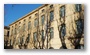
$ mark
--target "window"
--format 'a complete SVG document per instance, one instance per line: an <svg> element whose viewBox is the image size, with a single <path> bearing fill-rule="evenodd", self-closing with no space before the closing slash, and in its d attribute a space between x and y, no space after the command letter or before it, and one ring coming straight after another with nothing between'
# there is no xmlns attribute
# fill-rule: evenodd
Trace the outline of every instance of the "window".
<svg viewBox="0 0 90 55"><path fill-rule="evenodd" d="M31 16L28 18L31 19Z"/></svg>
<svg viewBox="0 0 90 55"><path fill-rule="evenodd" d="M44 31L43 29L41 33L42 37L42 40L45 39L44 35Z"/></svg>
<svg viewBox="0 0 90 55"><path fill-rule="evenodd" d="M61 17L65 17L65 6L62 6L60 10L60 15Z"/></svg>
<svg viewBox="0 0 90 55"><path fill-rule="evenodd" d="M34 35L34 39L33 37L34 41L37 41L37 33L35 31Z"/></svg>
<svg viewBox="0 0 90 55"><path fill-rule="evenodd" d="M30 34L28 34L27 42L29 43L30 39Z"/></svg>
<svg viewBox="0 0 90 55"><path fill-rule="evenodd" d="M54 17L54 12L52 10L50 13L50 21L52 21Z"/></svg>
<svg viewBox="0 0 90 55"><path fill-rule="evenodd" d="M29 20L28 25L28 29L32 28L31 27L31 22Z"/></svg>
<svg viewBox="0 0 90 55"><path fill-rule="evenodd" d="M42 19L42 26L44 24L45 16L43 14Z"/></svg>
<svg viewBox="0 0 90 55"><path fill-rule="evenodd" d="M62 24L61 27L61 37L63 38L66 34L66 29L65 24Z"/></svg>
<svg viewBox="0 0 90 55"><path fill-rule="evenodd" d="M44 8L42 11L43 14L44 10Z"/></svg>
<svg viewBox="0 0 90 55"><path fill-rule="evenodd" d="M9 32L8 30L7 35L9 38Z"/></svg>
<svg viewBox="0 0 90 55"><path fill-rule="evenodd" d="M54 35L53 28L54 27L50 28L50 38L53 38Z"/></svg>
<svg viewBox="0 0 90 55"><path fill-rule="evenodd" d="M81 11L81 4L76 4L75 7L76 7L76 11L79 12Z"/></svg>
<svg viewBox="0 0 90 55"><path fill-rule="evenodd" d="M35 15L36 16L38 16L37 12Z"/></svg>
<svg viewBox="0 0 90 55"><path fill-rule="evenodd" d="M53 5L50 5L50 8L53 8Z"/></svg>
<svg viewBox="0 0 90 55"><path fill-rule="evenodd" d="M77 29L77 34L81 34L83 31L83 23L81 19L80 19L76 21Z"/></svg>
<svg viewBox="0 0 90 55"><path fill-rule="evenodd" d="M38 24L38 19L36 18L34 22L34 23L35 28Z"/></svg>

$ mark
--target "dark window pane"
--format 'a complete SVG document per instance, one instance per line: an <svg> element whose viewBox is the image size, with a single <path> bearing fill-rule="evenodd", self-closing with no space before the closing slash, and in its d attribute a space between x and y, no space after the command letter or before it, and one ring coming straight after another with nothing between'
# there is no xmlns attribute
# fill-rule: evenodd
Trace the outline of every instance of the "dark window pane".
<svg viewBox="0 0 90 55"><path fill-rule="evenodd" d="M83 31L83 24L81 19L76 21L77 29L77 34L81 34Z"/></svg>
<svg viewBox="0 0 90 55"><path fill-rule="evenodd" d="M50 8L53 8L53 5L50 5Z"/></svg>
<svg viewBox="0 0 90 55"><path fill-rule="evenodd" d="M10 39L10 45L12 45L12 41Z"/></svg>
<svg viewBox="0 0 90 55"><path fill-rule="evenodd" d="M41 33L42 37L42 39L46 39L44 37L44 29Z"/></svg>
<svg viewBox="0 0 90 55"><path fill-rule="evenodd" d="M43 14L44 10L44 8L42 11Z"/></svg>
<svg viewBox="0 0 90 55"><path fill-rule="evenodd" d="M66 33L66 28L64 23L62 26L61 24L61 37L64 37Z"/></svg>
<svg viewBox="0 0 90 55"><path fill-rule="evenodd" d="M9 32L8 30L7 35L9 38Z"/></svg>
<svg viewBox="0 0 90 55"><path fill-rule="evenodd" d="M76 11L79 12L81 11L81 4L76 4L75 7L76 7Z"/></svg>
<svg viewBox="0 0 90 55"><path fill-rule="evenodd" d="M50 13L50 21L52 21L54 17L54 12L52 10Z"/></svg>

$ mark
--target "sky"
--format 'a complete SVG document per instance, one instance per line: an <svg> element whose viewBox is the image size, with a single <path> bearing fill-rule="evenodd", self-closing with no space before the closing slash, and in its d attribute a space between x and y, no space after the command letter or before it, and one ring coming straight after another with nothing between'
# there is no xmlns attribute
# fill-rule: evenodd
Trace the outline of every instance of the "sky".
<svg viewBox="0 0 90 55"><path fill-rule="evenodd" d="M14 22L23 16L27 14L37 8L43 5L44 4L4 4L4 26L10 26L8 25Z"/></svg>

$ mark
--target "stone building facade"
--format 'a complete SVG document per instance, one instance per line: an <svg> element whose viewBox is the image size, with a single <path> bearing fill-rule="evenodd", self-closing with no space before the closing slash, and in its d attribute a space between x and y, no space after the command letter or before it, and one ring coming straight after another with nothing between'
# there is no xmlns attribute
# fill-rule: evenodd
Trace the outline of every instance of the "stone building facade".
<svg viewBox="0 0 90 55"><path fill-rule="evenodd" d="M9 46L9 29L11 29L7 26L4 26L4 49L8 48L6 47Z"/></svg>
<svg viewBox="0 0 90 55"><path fill-rule="evenodd" d="M26 15L22 17L8 26L10 26L10 34L9 41L11 46L13 46L13 49L80 49L84 48L84 5L82 4L45 4L40 7L34 10Z"/></svg>

